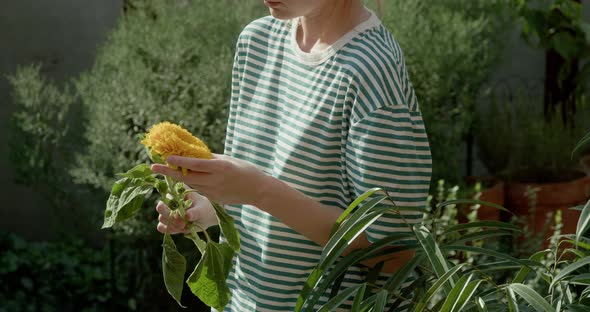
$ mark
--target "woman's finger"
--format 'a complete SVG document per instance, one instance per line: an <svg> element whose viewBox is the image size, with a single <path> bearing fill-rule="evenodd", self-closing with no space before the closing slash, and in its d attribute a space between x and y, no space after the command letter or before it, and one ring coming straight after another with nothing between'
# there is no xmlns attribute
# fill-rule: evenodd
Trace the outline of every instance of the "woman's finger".
<svg viewBox="0 0 590 312"><path fill-rule="evenodd" d="M186 168L192 171L196 172L209 173L217 171L222 164L223 160L215 156L213 159L208 159L194 158L178 156L170 156L166 158L166 162L171 165Z"/></svg>
<svg viewBox="0 0 590 312"><path fill-rule="evenodd" d="M178 181L184 181L185 176L183 174L180 170L173 169L165 165L159 164L151 164L151 169L153 172L168 176Z"/></svg>
<svg viewBox="0 0 590 312"><path fill-rule="evenodd" d="M194 187L198 187L203 185L207 185L211 178L211 173L196 172L191 170L188 171L187 175L184 175L181 170L173 169L165 165L159 164L152 164L151 168L153 172L168 176L177 181L182 181L186 184Z"/></svg>
<svg viewBox="0 0 590 312"><path fill-rule="evenodd" d="M164 223L160 222L159 222L157 226L157 229L159 232L164 234L167 233L167 227Z"/></svg>
<svg viewBox="0 0 590 312"><path fill-rule="evenodd" d="M161 201L160 200L156 206L156 211L162 215L163 215L167 218L168 217L170 213L170 209L169 208L164 202Z"/></svg>
<svg viewBox="0 0 590 312"><path fill-rule="evenodd" d="M187 228L183 226L181 227L169 224L163 223L164 222L159 222L157 226L157 230L160 232L164 234L168 233L169 234L174 234L183 233L185 234L190 232Z"/></svg>

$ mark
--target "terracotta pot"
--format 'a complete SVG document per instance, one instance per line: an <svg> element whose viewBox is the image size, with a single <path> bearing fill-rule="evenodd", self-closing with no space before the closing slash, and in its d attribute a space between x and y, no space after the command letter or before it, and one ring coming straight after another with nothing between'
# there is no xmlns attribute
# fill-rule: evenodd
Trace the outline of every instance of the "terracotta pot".
<svg viewBox="0 0 590 312"><path fill-rule="evenodd" d="M505 185L503 182L491 177L468 177L467 180L468 184L472 185L478 182L488 182L485 184L490 184L493 186L481 189L481 193L479 200L493 203L497 205L504 206L505 202ZM500 220L500 210L489 206L481 205L478 210L478 220ZM459 216L459 222L467 222L466 214L469 213L469 207L462 207L462 210Z"/></svg>
<svg viewBox="0 0 590 312"><path fill-rule="evenodd" d="M485 189L481 191L481 195L479 200L493 203L498 205L504 207L505 203L505 183L499 181L490 188ZM500 213L501 211L496 208L491 207L483 205L478 209L478 218L481 220L500 220Z"/></svg>
<svg viewBox="0 0 590 312"><path fill-rule="evenodd" d="M536 195L536 214L530 224L532 229L540 232L547 221L547 212L561 210L563 224L562 233L565 234L575 233L578 220L580 215L580 211L568 209L577 206L586 202L590 196L590 176L586 176L569 182L553 183L507 183L505 191L505 203L507 208L518 216L527 216L529 212L529 203L530 199L526 196L527 188L540 188ZM548 238L553 233L545 233Z"/></svg>

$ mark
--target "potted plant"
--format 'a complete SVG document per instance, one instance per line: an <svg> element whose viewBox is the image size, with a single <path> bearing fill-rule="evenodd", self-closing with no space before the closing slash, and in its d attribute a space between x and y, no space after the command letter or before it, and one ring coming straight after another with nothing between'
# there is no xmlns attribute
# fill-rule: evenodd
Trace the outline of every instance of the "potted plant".
<svg viewBox="0 0 590 312"><path fill-rule="evenodd" d="M588 109L581 109L571 120L570 124L564 126L557 114L548 121L544 118L544 113L536 104L540 99L529 94L525 95L521 93L504 101L493 99L488 108L480 112L476 134L479 157L493 176L505 182L505 204L515 215L530 216L528 221L532 229L542 231L547 228L548 213L553 213L558 210L562 210L563 231L571 233L575 227L580 212L568 209L585 201L590 195L590 178L580 169L578 164L571 156L571 150L578 138L582 136L589 126L590 116ZM589 105L582 96L578 101L579 107L585 108Z"/></svg>
<svg viewBox="0 0 590 312"><path fill-rule="evenodd" d="M564 125L572 122L576 112L578 96L584 93L587 88L590 77L590 65L587 61L590 57L590 24L583 20L583 5L581 0L510 0L511 10L523 26L523 38L532 46L543 49L545 53L545 74L543 104L544 119L548 121L558 114Z"/></svg>
<svg viewBox="0 0 590 312"><path fill-rule="evenodd" d="M481 201L488 202L501 206L505 206L505 182L499 179L491 176L486 176L482 177L468 177L468 186L467 191L468 198ZM482 204L471 208L472 214L474 210L478 220L500 220L500 210L488 205Z"/></svg>
<svg viewBox="0 0 590 312"><path fill-rule="evenodd" d="M389 198L378 189L372 189L360 197L371 197L360 206L357 200L339 218L325 247L320 261L310 274L298 299L295 311L333 311L347 304L348 311L395 311L399 309L417 311L587 311L590 304L588 296L589 286L590 247L586 233L590 227L590 200L584 206L573 235L560 235L557 227L549 248L537 251L523 258L514 257L491 248L489 244L475 245L474 241L502 236L511 231L519 231L518 227L508 223L483 221L466 224L458 224L440 219L438 212L445 211L446 207L469 201L461 200L446 200L435 205L434 211L427 209L424 222L413 226L406 232L393 233L367 248L342 255L347 246L380 215L392 211L377 204ZM363 260L384 254L394 257L396 253L408 249L416 249L416 256L394 273L377 283L375 269L370 270L365 283L345 286L342 278L349 267ZM456 256L463 253L485 256L474 262L472 257L462 258ZM393 207L394 211L407 210L422 211L418 208ZM322 302L322 298L331 287L330 297ZM590 142L590 132L579 143ZM383 252L383 246L398 245ZM559 248L563 243L570 244L571 248ZM412 237L413 243L408 243L408 237Z"/></svg>

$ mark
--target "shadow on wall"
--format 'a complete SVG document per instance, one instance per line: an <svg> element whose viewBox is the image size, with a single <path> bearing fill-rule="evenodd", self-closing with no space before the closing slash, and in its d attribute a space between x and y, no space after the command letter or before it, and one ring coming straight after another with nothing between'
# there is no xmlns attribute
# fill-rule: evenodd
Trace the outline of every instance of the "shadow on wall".
<svg viewBox="0 0 590 312"><path fill-rule="evenodd" d="M56 221L51 212L44 205L41 198L27 187L14 184L14 173L11 169L8 159L8 128L10 117L14 109L10 96L10 90L6 76L14 74L18 66L34 63L41 63L44 74L59 83L89 68L93 63L97 47L103 42L110 30L114 27L121 12L122 0L110 1L53 0L8 0L2 2L0 13L0 84L0 196L4 201L0 208L0 229L11 231L30 239L52 239L55 232Z"/></svg>

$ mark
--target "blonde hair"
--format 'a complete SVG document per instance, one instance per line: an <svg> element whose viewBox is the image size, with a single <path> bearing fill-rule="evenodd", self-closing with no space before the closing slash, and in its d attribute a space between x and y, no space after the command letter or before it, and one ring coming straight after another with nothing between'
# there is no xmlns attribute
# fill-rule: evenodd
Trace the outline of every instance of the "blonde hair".
<svg viewBox="0 0 590 312"><path fill-rule="evenodd" d="M383 15L383 4L382 0L374 0L375 5L376 9L376 13L379 18L381 18Z"/></svg>

